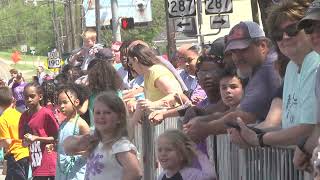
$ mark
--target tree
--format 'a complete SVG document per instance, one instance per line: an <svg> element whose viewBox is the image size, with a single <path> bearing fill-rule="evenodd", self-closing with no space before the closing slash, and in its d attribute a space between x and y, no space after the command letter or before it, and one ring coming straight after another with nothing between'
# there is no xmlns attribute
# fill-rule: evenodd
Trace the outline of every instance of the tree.
<svg viewBox="0 0 320 180"><path fill-rule="evenodd" d="M46 2L40 2L37 6L33 6L33 4L24 4L23 1L14 1L12 0L7 2L6 6L0 6L0 51L11 51L14 49L20 49L20 45L24 44L35 47L37 54L44 55L55 46L51 14L52 14L52 8L50 3ZM61 6L58 9L58 14L63 14Z"/></svg>

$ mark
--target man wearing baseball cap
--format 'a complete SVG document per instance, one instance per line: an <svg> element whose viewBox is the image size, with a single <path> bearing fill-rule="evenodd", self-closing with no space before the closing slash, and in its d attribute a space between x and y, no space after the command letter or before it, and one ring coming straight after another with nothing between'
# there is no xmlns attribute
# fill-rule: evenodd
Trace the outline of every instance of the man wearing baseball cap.
<svg viewBox="0 0 320 180"><path fill-rule="evenodd" d="M299 22L298 27L300 29L304 29L305 33L309 36L313 49L319 53L320 53L320 0L316 0L312 2L307 11L304 18Z"/></svg>
<svg viewBox="0 0 320 180"><path fill-rule="evenodd" d="M317 74L316 77L315 92L317 103L317 117L318 123L314 129L312 135L301 145L296 150L294 157L294 161L293 161L295 165L298 169L311 171L313 169L312 166L314 166L314 169L317 173L318 179L320 176L319 171L320 173L319 165L320 159L318 155L320 145L319 144L318 139L320 135L320 124L319 126L320 118L320 109L319 111L320 105L320 70L318 66ZM307 35L311 43L313 50L320 54L320 0L316 0L312 2L304 16L300 21L298 25L298 29L303 29ZM314 151L314 158L313 160L314 164L310 164L309 165L312 151L318 144L318 147Z"/></svg>
<svg viewBox="0 0 320 180"><path fill-rule="evenodd" d="M225 53L231 53L234 63L241 78L248 78L249 80L245 90L244 96L241 100L239 108L232 112L230 112L218 119L214 119L214 121L210 121L215 116L197 117L197 119L192 119L189 123L185 125L185 131L195 139L212 134L221 134L226 133L226 129L224 125L226 122L235 121L237 117L242 118L245 123L254 123L263 121L267 114L274 94L280 85L280 77L278 73L274 68L273 63L277 58L277 54L273 49L270 40L265 37L265 33L257 23L249 21L245 21L239 23L232 28L226 39L226 44ZM205 123L201 120L209 120L209 123Z"/></svg>

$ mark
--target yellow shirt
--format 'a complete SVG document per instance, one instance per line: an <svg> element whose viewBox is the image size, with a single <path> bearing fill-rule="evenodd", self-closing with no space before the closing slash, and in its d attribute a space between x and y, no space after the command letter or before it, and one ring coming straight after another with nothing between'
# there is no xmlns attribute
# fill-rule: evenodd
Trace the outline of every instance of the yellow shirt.
<svg viewBox="0 0 320 180"><path fill-rule="evenodd" d="M29 152L28 147L23 147L22 145L22 141L19 137L19 124L21 113L19 112L15 109L8 107L3 113L0 117L0 138L3 139L3 138L8 139L12 139L12 142L7 152L13 155L16 161L29 156Z"/></svg>
<svg viewBox="0 0 320 180"><path fill-rule="evenodd" d="M146 98L151 101L156 101L161 99L167 95L168 94L166 94L162 92L156 86L155 88L155 83L158 78L163 77L165 76L169 78L168 85L169 83L171 87L176 89L176 92L183 92L179 83L171 72L171 71L162 65L158 64L157 64L150 67L150 73L143 78L145 78L144 85Z"/></svg>

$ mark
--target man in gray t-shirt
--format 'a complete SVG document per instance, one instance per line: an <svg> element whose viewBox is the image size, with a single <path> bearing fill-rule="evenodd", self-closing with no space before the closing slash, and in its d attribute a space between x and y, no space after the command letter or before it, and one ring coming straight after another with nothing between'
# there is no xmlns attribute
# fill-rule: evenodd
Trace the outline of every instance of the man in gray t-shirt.
<svg viewBox="0 0 320 180"><path fill-rule="evenodd" d="M264 33L260 26L254 22L245 21L247 22L241 22L232 28L227 38L225 52L230 52L238 73L241 78L249 78L249 81L245 89L244 96L241 100L239 108L234 111L229 111L223 114L223 116L218 117L213 114L206 116L196 117L190 120L190 122L184 125L184 130L195 140L205 137L211 134L221 134L226 133L225 122L235 121L237 117L241 117L246 123L253 123L265 119L274 94L280 86L280 76L274 68L272 63L277 59L277 55L270 46L270 40L266 38ZM211 121L209 122L203 122L205 121Z"/></svg>

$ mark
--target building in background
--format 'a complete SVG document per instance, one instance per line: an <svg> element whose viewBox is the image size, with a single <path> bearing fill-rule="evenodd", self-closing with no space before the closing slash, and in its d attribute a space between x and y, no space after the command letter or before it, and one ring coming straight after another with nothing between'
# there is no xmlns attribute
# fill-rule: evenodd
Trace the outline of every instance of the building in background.
<svg viewBox="0 0 320 180"><path fill-rule="evenodd" d="M152 17L151 0L117 0L118 4L118 13L119 17L133 17L136 24L143 24L148 23L152 21ZM96 23L95 22L95 0L84 0L83 2L85 22L86 22L86 27L95 27ZM101 26L105 26L110 25L110 19L112 19L111 6L111 0L100 0L100 14Z"/></svg>

